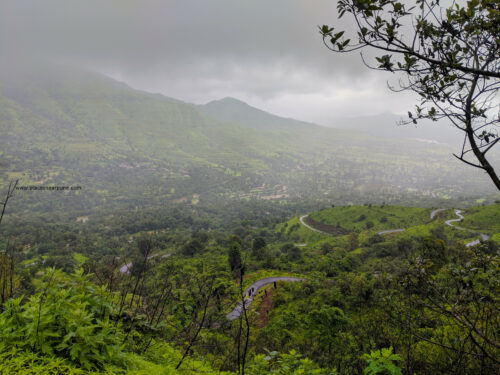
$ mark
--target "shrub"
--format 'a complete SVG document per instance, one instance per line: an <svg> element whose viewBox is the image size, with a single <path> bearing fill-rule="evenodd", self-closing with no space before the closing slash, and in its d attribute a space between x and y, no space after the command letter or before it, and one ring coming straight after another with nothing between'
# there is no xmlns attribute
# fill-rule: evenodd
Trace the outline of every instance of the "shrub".
<svg viewBox="0 0 500 375"><path fill-rule="evenodd" d="M103 368L104 364L124 365L125 358L122 348L123 333L109 320L112 313L111 297L104 288L93 285L81 270L70 276L58 270L48 269L41 280L37 280L36 293L30 297L25 304L21 305L23 297L8 300L0 317L0 354L13 349L66 359L69 363L73 363L86 369L96 369Z"/></svg>
<svg viewBox="0 0 500 375"><path fill-rule="evenodd" d="M270 352L266 355L261 354L255 356L253 363L250 364L248 373L251 375L263 375L270 374L291 375L295 374L312 375L335 375L338 373L334 370L320 369L311 360L304 358L293 350L291 350L288 354L284 353L280 354L274 351Z"/></svg>
<svg viewBox="0 0 500 375"><path fill-rule="evenodd" d="M402 375L402 369L394 363L402 361L402 358L397 354L393 354L393 347L380 349L374 352L373 351L369 354L364 354L361 358L368 362L368 366L364 370L364 375Z"/></svg>

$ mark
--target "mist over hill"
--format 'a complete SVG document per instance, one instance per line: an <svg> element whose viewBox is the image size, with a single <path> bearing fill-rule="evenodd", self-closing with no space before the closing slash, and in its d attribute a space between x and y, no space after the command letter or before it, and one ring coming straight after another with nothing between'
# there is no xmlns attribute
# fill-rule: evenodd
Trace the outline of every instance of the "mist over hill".
<svg viewBox="0 0 500 375"><path fill-rule="evenodd" d="M342 117L336 119L328 125L332 127L364 132L380 137L391 139L407 139L422 142L435 143L439 143L450 146L453 150L459 147L464 138L464 133L450 125L444 120L440 120L435 122L428 120L421 120L416 124L402 124L401 121L408 121L407 117L394 114L390 112L372 116L364 116Z"/></svg>
<svg viewBox="0 0 500 375"><path fill-rule="evenodd" d="M305 197L330 201L400 201L406 198L450 198L495 193L487 177L451 158L452 148L445 144L371 134L352 127L348 129L330 128L273 115L231 98L217 100L201 106L137 90L102 75L74 68L45 66L35 70L2 71L0 106L1 171L2 185L17 177L23 186L78 185L83 189L78 192L21 192L17 204L25 210L48 211L70 206L75 209L89 209L98 206L129 208L188 203L196 204L234 200L291 200ZM358 127L367 128L371 119L366 117Z"/></svg>

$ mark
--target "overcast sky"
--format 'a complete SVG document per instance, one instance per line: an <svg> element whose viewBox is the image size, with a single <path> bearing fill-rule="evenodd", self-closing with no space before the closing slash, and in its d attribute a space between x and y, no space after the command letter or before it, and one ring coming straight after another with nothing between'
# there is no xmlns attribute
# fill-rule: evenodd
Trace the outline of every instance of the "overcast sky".
<svg viewBox="0 0 500 375"><path fill-rule="evenodd" d="M202 103L228 96L235 97L255 106L280 115L331 125L335 117L369 115L387 112L406 113L412 106L412 97L390 93L385 82L393 77L385 73L371 71L362 65L359 54L339 55L329 52L323 44L317 29L318 25L336 23L336 1L329 0L44 0L0 0L0 51L2 59L17 60L39 57L85 65L142 90L159 93L189 102ZM344 22L342 27L353 28Z"/></svg>

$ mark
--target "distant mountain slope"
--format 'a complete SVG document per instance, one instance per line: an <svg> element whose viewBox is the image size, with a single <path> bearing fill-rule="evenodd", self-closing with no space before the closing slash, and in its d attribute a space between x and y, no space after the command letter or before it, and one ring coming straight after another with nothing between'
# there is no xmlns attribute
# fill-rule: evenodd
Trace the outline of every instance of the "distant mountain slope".
<svg viewBox="0 0 500 375"><path fill-rule="evenodd" d="M406 118L390 113L386 113L375 116L349 117L338 118L330 122L330 126L336 128L347 129L353 131L359 131L388 139L410 139L422 142L436 142L449 145L453 147L458 147L463 139L464 133L459 130L452 127L444 120L433 122L429 120L420 120L417 124L399 125L402 120L409 120Z"/></svg>
<svg viewBox="0 0 500 375"><path fill-rule="evenodd" d="M261 129L269 131L301 129L305 127L311 127L316 128L319 126L312 124L288 118L280 117L266 112L251 106L246 103L234 98L227 97L222 99L212 101L204 105L199 105L198 109L202 112L220 121L231 123L236 123L249 128L256 129Z"/></svg>
<svg viewBox="0 0 500 375"><path fill-rule="evenodd" d="M275 116L233 99L226 99L197 106L159 95L139 91L97 74L68 68L47 68L41 73L3 74L0 83L0 175L3 185L11 178L21 177L24 185L78 184L83 186L82 192L61 195L24 193L25 209L53 210L70 205L85 209L100 204L134 207L182 202L195 204L231 199L296 199L302 197L329 199L373 199L386 200L406 195L444 197L492 192L487 178L451 159L449 149L443 145L404 140L382 139L365 133L339 129L333 129Z"/></svg>

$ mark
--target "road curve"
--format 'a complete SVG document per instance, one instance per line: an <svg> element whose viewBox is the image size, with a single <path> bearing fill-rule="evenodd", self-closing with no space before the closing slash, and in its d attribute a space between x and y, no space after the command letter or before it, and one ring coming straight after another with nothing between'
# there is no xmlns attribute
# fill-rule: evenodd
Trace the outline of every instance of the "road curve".
<svg viewBox="0 0 500 375"><path fill-rule="evenodd" d="M324 232L313 227L309 225L304 222L304 219L309 216L308 214L306 215L304 215L299 218L300 223L307 228L315 232L324 234L326 235L330 235L329 233L325 232Z"/></svg>
<svg viewBox="0 0 500 375"><path fill-rule="evenodd" d="M298 282L306 280L302 278L290 277L269 277L258 280L253 283L246 289L244 293L245 301L245 307L248 308L251 304L259 289L266 285L271 284L275 282ZM226 318L231 321L237 319L241 315L242 311L242 302L240 301L237 305L231 312L226 315Z"/></svg>
<svg viewBox="0 0 500 375"><path fill-rule="evenodd" d="M451 227L453 227L460 230L467 230L467 229L456 226L451 223L456 222L461 222L464 218L461 214L462 211L457 209L456 208L455 213L458 217L458 219L454 219L448 220L445 221L445 224Z"/></svg>
<svg viewBox="0 0 500 375"><path fill-rule="evenodd" d="M119 271L121 272L119 273L129 273L133 263L131 262L128 263L120 267ZM149 255L148 259L151 259L160 255L160 254ZM171 256L171 254L165 254L161 256L162 259Z"/></svg>
<svg viewBox="0 0 500 375"><path fill-rule="evenodd" d="M393 233L405 231L405 229L393 229L389 230L385 230L377 233L379 235L383 235Z"/></svg>
<svg viewBox="0 0 500 375"><path fill-rule="evenodd" d="M436 209L431 212L430 217L431 220L434 219L435 215L438 213L446 210L446 208L439 208L441 209Z"/></svg>

